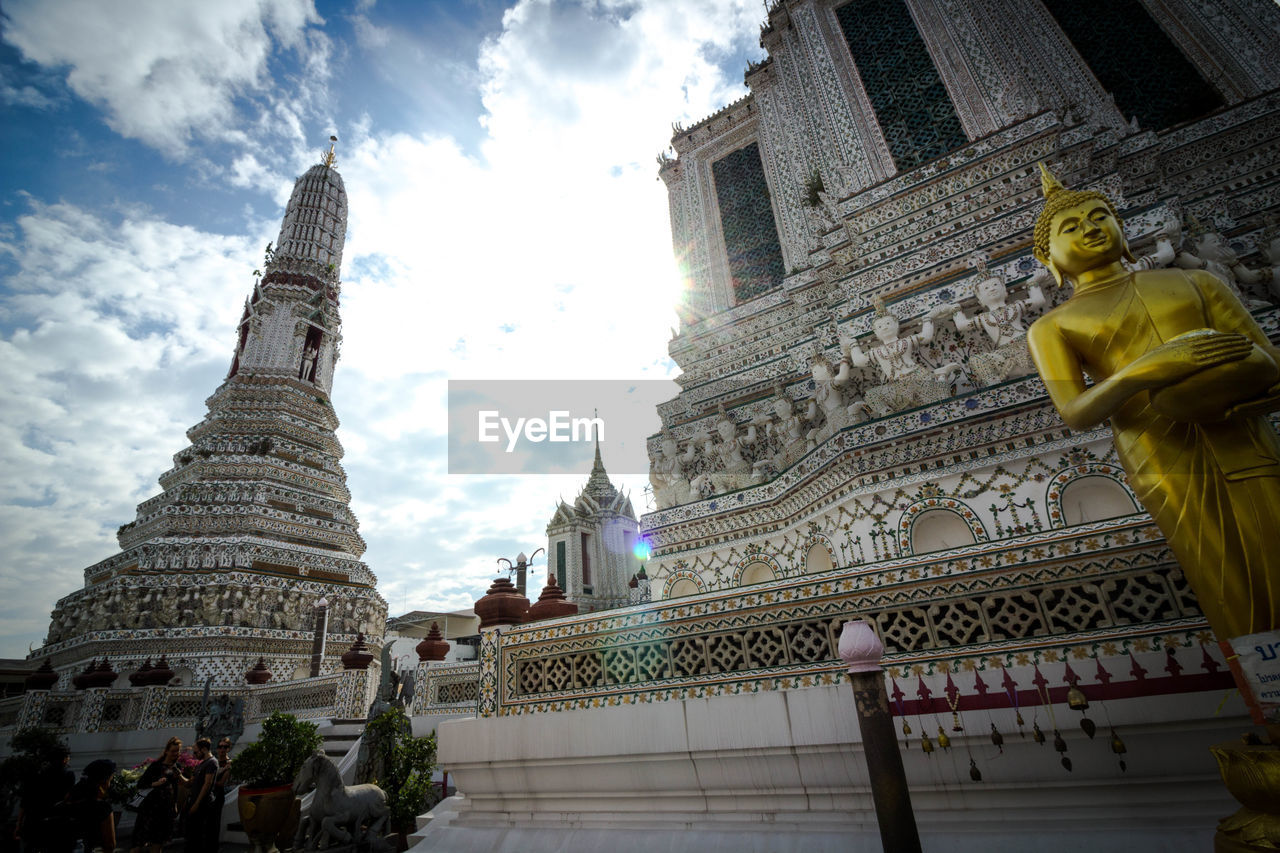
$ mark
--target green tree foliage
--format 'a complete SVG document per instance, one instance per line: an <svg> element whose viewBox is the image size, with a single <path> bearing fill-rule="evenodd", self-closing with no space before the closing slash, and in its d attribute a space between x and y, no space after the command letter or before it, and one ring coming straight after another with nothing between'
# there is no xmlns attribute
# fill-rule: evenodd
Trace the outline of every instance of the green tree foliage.
<svg viewBox="0 0 1280 853"><path fill-rule="evenodd" d="M11 742L12 754L0 764L0 815L10 815L25 786L31 783L44 768L53 763L60 763L67 748L65 742L51 730L37 727L20 730L13 735Z"/></svg>
<svg viewBox="0 0 1280 853"><path fill-rule="evenodd" d="M368 749L368 761L365 772L369 780L383 789L387 794L392 828L399 832L413 832L416 817L432 806L439 797L430 781L435 769L436 737L434 732L424 737L413 737L410 720L401 708L392 708L368 723L364 735Z"/></svg>
<svg viewBox="0 0 1280 853"><path fill-rule="evenodd" d="M289 714L277 712L265 720L258 740L244 748L233 760L231 773L234 780L249 788L265 788L291 784L308 757L321 747L322 739L318 732L316 724L302 721Z"/></svg>

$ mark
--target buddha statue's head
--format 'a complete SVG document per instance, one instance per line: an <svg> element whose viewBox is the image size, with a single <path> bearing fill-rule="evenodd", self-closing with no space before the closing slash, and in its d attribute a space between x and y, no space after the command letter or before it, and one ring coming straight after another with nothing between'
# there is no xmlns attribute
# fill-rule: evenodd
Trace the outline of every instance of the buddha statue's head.
<svg viewBox="0 0 1280 853"><path fill-rule="evenodd" d="M1052 274L1060 287L1066 278L1074 278L1083 272L1123 260L1134 261L1124 237L1123 224L1109 199L1100 192L1067 190L1041 162L1042 187L1046 201L1034 227L1033 254Z"/></svg>

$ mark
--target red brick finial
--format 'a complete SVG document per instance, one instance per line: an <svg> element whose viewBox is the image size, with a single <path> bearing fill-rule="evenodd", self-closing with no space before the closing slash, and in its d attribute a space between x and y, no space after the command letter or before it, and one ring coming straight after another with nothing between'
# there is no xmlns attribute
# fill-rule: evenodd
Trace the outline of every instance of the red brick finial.
<svg viewBox="0 0 1280 853"><path fill-rule="evenodd" d="M451 645L444 639L437 622L433 622L428 634L415 648L418 655L419 661L444 661Z"/></svg>

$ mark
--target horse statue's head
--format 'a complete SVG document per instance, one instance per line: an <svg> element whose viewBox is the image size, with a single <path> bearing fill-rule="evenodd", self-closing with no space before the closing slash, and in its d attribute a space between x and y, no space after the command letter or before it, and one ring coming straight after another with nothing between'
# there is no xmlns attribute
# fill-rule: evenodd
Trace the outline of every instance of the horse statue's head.
<svg viewBox="0 0 1280 853"><path fill-rule="evenodd" d="M327 775L326 770L332 769L336 776L336 768L322 749L318 749L309 757L305 760L293 784L293 792L299 796L308 792L314 787Z"/></svg>

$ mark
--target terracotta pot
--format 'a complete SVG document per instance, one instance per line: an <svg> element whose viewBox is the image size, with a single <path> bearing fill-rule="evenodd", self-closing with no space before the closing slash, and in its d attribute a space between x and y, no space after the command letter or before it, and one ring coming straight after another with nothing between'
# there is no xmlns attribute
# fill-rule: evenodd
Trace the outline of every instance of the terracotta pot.
<svg viewBox="0 0 1280 853"><path fill-rule="evenodd" d="M277 853L277 842L290 846L299 821L300 804L294 795L292 784L266 788L240 788L238 794L238 810L244 830L250 841L250 850L254 853Z"/></svg>

